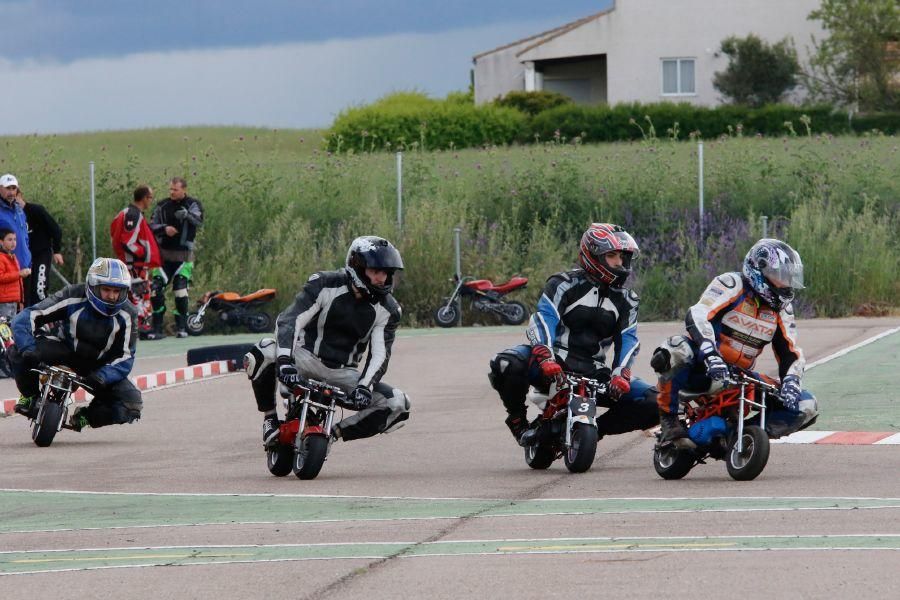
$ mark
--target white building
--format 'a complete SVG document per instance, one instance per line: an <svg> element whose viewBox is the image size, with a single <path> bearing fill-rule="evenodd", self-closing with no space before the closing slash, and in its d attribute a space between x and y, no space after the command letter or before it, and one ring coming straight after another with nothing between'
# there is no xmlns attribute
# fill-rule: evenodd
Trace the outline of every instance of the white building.
<svg viewBox="0 0 900 600"><path fill-rule="evenodd" d="M677 101L712 106L722 101L712 84L713 75L727 66L728 58L719 52L722 40L732 35L742 37L752 33L773 44L788 36L793 39L801 64L805 63L811 47L811 36L821 39L825 36L819 22L806 17L820 5L820 0L616 0L611 8L567 24L477 55L473 58L475 103L487 102L514 90L547 90L560 92L583 104Z"/></svg>

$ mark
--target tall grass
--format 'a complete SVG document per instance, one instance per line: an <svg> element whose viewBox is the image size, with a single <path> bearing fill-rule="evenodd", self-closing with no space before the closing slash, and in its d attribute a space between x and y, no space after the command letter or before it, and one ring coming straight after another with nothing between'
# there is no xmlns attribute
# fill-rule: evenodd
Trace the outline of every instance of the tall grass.
<svg viewBox="0 0 900 600"><path fill-rule="evenodd" d="M697 212L697 149L694 143L652 138L639 142L593 145L557 141L528 147L405 153L404 161L403 229L397 227L394 155L379 153L329 153L321 148L317 132L196 129L102 133L79 136L30 136L0 139L0 171L16 173L29 200L44 204L59 220L65 233L66 276L80 280L92 255L87 161L96 162L98 253L109 254L108 222L129 200L134 185L149 182L163 198L168 177L181 174L189 180L189 192L203 202L207 218L200 235L193 295L210 288L249 291L263 286L279 288L279 307L287 303L311 271L339 267L352 237L370 233L389 237L400 247L407 267L397 292L409 324L429 322L431 311L449 290L453 268L453 228L462 227L462 267L465 274L500 279L521 273L533 279L523 298L534 302L547 275L573 265L579 236L590 221L619 222L633 232L642 249L633 283L642 297L642 319L680 318L715 272L737 269L748 246L760 236L759 217L767 214L776 233L798 248L808 266L808 288L797 303L806 315L845 315L864 307L897 307L900 216L900 161L897 138L880 136L844 138L804 136L773 138L725 137L705 142L706 212L702 240Z"/></svg>

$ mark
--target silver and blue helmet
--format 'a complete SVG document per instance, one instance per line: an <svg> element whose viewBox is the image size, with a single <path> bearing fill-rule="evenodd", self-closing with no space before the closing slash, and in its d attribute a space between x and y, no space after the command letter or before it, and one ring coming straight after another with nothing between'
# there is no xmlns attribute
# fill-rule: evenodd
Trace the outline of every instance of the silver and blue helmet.
<svg viewBox="0 0 900 600"><path fill-rule="evenodd" d="M86 293L92 307L102 315L111 316L119 312L127 301L131 283L131 276L126 266L122 261L112 258L98 258L93 262L88 271L86 279ZM101 286L116 288L117 294L113 302L103 300L100 290Z"/></svg>
<svg viewBox="0 0 900 600"><path fill-rule="evenodd" d="M803 276L803 265L799 255L791 246L777 239L764 238L755 243L745 257L742 270L743 277L749 285L760 297L763 301L775 310L780 311L792 302L795 290L804 289Z"/></svg>

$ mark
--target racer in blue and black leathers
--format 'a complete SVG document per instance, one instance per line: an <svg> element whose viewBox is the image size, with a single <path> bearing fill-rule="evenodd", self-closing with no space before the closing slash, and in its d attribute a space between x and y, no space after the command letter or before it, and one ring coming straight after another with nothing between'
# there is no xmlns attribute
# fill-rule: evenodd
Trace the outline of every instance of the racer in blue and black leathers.
<svg viewBox="0 0 900 600"><path fill-rule="evenodd" d="M76 431L87 425L94 428L112 424L132 422L140 417L142 405L141 393L128 378L133 366L137 338L136 309L126 300L131 278L124 263L116 259L99 258L89 268L86 284L70 285L18 314L12 323L15 345L11 348L10 357L17 385L23 397L15 411L33 418L39 386L38 375L32 369L40 364L68 366L84 379L94 397L89 406L78 409L73 415ZM101 296L100 287L121 290L114 300L108 302Z"/></svg>
<svg viewBox="0 0 900 600"><path fill-rule="evenodd" d="M599 404L609 409L596 419L600 436L650 428L657 424L656 390L640 379L631 377L631 366L638 352L639 344L636 332L639 299L636 293L623 287L631 269L631 261L638 248L632 237L619 226L593 223L582 238L578 262L581 268L553 275L547 281L536 311L531 318L527 332L529 342L500 352L491 361L489 379L498 392L508 414L506 421L514 437L524 444L523 435L528 429L525 400L529 385L546 392L553 376L561 370L586 375L610 384L611 395L617 400L599 399Z"/></svg>
<svg viewBox="0 0 900 600"><path fill-rule="evenodd" d="M277 434L278 422L274 395L277 381L290 385L302 385L303 379L314 379L340 387L347 393L357 412L339 422L332 431L333 437L349 441L387 432L409 417L410 401L405 393L380 380L387 369L401 313L400 307L391 293L395 271L404 268L399 253L386 239L366 235L353 241L343 270L313 273L293 302L276 320L276 339L262 339L245 357L245 367L252 384L258 408L264 415L263 433L264 443L270 443ZM357 368L368 348L368 356L361 371Z"/></svg>

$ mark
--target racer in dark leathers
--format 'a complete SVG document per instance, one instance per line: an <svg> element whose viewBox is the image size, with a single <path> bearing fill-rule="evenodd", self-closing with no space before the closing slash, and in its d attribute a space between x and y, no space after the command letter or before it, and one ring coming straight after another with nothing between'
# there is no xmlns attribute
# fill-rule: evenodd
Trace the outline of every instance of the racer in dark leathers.
<svg viewBox="0 0 900 600"><path fill-rule="evenodd" d="M196 199L186 194L187 185L184 179L177 177L170 181L170 197L159 202L156 206L151 217L150 228L156 237L162 260L162 267L153 270L153 332L149 333L146 339L159 339L166 336L163 332L164 317L166 309L164 293L167 286L171 283L175 300L175 316L177 336L182 338L187 337L186 322L189 309L188 287L193 275L195 240L198 230L203 225L204 213L202 204Z"/></svg>
<svg viewBox="0 0 900 600"><path fill-rule="evenodd" d="M580 268L552 275L547 281L536 311L530 319L527 335L529 342L500 352L491 360L489 378L493 387L497 390L508 414L506 424L521 446L532 444L536 438L536 428L527 422L525 400L530 385L546 393L552 380L562 371L585 375L608 383L613 403L606 397L598 399L599 405L609 407L596 421L600 437L653 427L658 423L655 388L638 378L631 378L631 367L640 348L636 332L639 298L635 292L623 287L631 271L632 260L638 252L638 246L630 235L618 225L594 223L582 236L578 261Z"/></svg>
<svg viewBox="0 0 900 600"><path fill-rule="evenodd" d="M251 381L258 409L264 413L263 438L267 446L277 439L279 428L275 399L276 383L292 388L311 378L342 388L356 413L342 420L333 427L332 438L348 441L387 432L400 426L409 417L410 401L406 394L380 380L388 368L391 351L401 314L401 308L392 295L395 271L404 269L401 256L391 243L380 237L367 236L354 239L348 251L345 268L341 270L313 273L293 302L276 320L276 339L263 339L244 357L245 368ZM368 356L361 371L358 366L368 347Z"/></svg>
<svg viewBox="0 0 900 600"><path fill-rule="evenodd" d="M131 277L123 262L110 258L98 258L89 268L85 284L70 285L18 314L13 322L14 345L10 350L10 358L17 386L22 396L14 410L33 419L39 387L38 375L32 369L41 364L68 366L84 379L93 397L89 405L78 409L72 415L70 424L77 432L88 426L95 428L113 424L130 423L140 418L142 406L142 394L128 378L133 366L137 335L135 307L127 300ZM52 334L48 326L59 324Z"/></svg>
<svg viewBox="0 0 900 600"><path fill-rule="evenodd" d="M773 239L761 239L747 252L741 272L725 273L716 277L707 287L696 304L689 309L686 319L687 336L673 336L655 351L650 363L659 376L659 407L662 439L684 447L692 445L678 416L679 406L678 391L702 392L709 390L713 382L727 377L730 365L750 370L767 344L771 343L779 368L780 392L785 404L767 412L767 431L771 437L780 437L812 424L818 416L816 398L800 386L805 364L804 355L798 343L792 303L795 290L803 288L803 267L799 254L786 243Z"/></svg>

